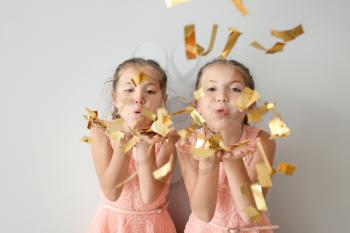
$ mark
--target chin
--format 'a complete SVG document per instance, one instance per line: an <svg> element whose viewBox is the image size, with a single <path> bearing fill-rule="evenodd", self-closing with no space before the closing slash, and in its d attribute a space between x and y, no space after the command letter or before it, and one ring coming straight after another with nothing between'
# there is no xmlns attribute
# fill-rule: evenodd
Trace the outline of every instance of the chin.
<svg viewBox="0 0 350 233"><path fill-rule="evenodd" d="M215 122L211 124L208 123L209 128L215 132L220 132L224 130L226 127L227 129L228 123L223 121L218 120L218 121Z"/></svg>

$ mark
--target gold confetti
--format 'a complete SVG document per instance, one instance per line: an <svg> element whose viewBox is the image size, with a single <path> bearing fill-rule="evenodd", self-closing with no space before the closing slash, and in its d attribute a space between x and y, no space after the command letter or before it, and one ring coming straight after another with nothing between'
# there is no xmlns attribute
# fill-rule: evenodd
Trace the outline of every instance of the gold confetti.
<svg viewBox="0 0 350 233"><path fill-rule="evenodd" d="M231 0L239 11L240 11L241 14L245 16L248 14L248 11L244 5L243 6L242 0Z"/></svg>
<svg viewBox="0 0 350 233"><path fill-rule="evenodd" d="M257 142L256 143L258 150L262 156L267 169L268 169L270 175L272 176L273 174L273 169L269 161L265 151L262 145L261 140L260 138L257 138Z"/></svg>
<svg viewBox="0 0 350 233"><path fill-rule="evenodd" d="M130 181L137 175L137 171L136 171L131 174L123 181L117 185L116 184L116 188L118 188L122 186Z"/></svg>
<svg viewBox="0 0 350 233"><path fill-rule="evenodd" d="M121 148L123 153L126 153L137 144L138 140L138 137L134 135L133 136L127 143L123 144Z"/></svg>
<svg viewBox="0 0 350 233"><path fill-rule="evenodd" d="M260 96L258 92L249 88L250 87L245 87L238 98L237 97L236 104L237 106L239 111L244 111L242 110L247 109L260 98Z"/></svg>
<svg viewBox="0 0 350 233"><path fill-rule="evenodd" d="M222 53L221 52L220 58L225 59L228 55L234 46L238 39L241 34L241 32L240 32L234 28L229 28L229 36L225 46Z"/></svg>
<svg viewBox="0 0 350 233"><path fill-rule="evenodd" d="M171 117L166 110L167 109L162 108L158 108L160 109L157 109L157 117L156 122L155 120L151 126L151 129L152 131L161 135L164 137L167 135L170 130L170 128L169 128L172 124L173 123L171 119Z"/></svg>
<svg viewBox="0 0 350 233"><path fill-rule="evenodd" d="M294 172L296 168L295 165L283 162L280 162L277 167L277 172L278 172L285 175L293 175Z"/></svg>
<svg viewBox="0 0 350 233"><path fill-rule="evenodd" d="M197 110L191 107L192 109L192 111L190 113L191 119L192 117L192 123L193 125L202 126L205 122L205 120L200 114Z"/></svg>
<svg viewBox="0 0 350 233"><path fill-rule="evenodd" d="M256 163L257 179L258 177L259 184L263 187L270 187L272 186L272 182L271 180L269 168L266 166L265 162L258 162L260 163Z"/></svg>
<svg viewBox="0 0 350 233"><path fill-rule="evenodd" d="M267 208L265 200L262 191L262 186L256 183L254 184L252 184L251 187L252 193L258 210L261 211L267 211Z"/></svg>
<svg viewBox="0 0 350 233"><path fill-rule="evenodd" d="M269 121L269 126L271 133L271 139L274 139L278 137L285 137L289 136L290 132L290 130L287 126L280 118L276 117L273 118L273 119Z"/></svg>
<svg viewBox="0 0 350 233"><path fill-rule="evenodd" d="M212 28L210 43L208 48L206 52L203 47L201 45L197 44L196 39L195 25L193 24L189 24L191 25L187 25L184 27L185 43L186 55L188 59L194 59L198 56L197 55L201 56L205 56L211 52L214 46L218 27L218 25L214 24Z"/></svg>
<svg viewBox="0 0 350 233"><path fill-rule="evenodd" d="M169 174L170 171L172 170L173 166L174 157L172 153L170 156L170 157L169 161L161 167L154 171L153 171L152 175L153 174L154 179L158 180L164 177Z"/></svg>
<svg viewBox="0 0 350 233"><path fill-rule="evenodd" d="M273 103L264 103L262 106L256 107L248 112L247 116L248 120L248 123L256 123L262 120L263 116L270 110L275 107Z"/></svg>
<svg viewBox="0 0 350 233"><path fill-rule="evenodd" d="M144 107L142 107L141 112L142 116L143 115L150 120L153 121L156 119L156 114L153 113Z"/></svg>
<svg viewBox="0 0 350 233"><path fill-rule="evenodd" d="M268 49L267 49L260 44L259 42L255 41L250 44L257 49L261 50L266 51L267 54L271 54L279 52L282 52L285 45L284 43L277 42L272 48Z"/></svg>
<svg viewBox="0 0 350 233"><path fill-rule="evenodd" d="M198 89L194 92L194 98L197 100L204 97L205 94L203 88L202 87Z"/></svg>
<svg viewBox="0 0 350 233"><path fill-rule="evenodd" d="M170 8L176 5L190 1L191 0L165 0L165 1L167 8Z"/></svg>
<svg viewBox="0 0 350 233"><path fill-rule="evenodd" d="M189 25L186 25L184 29L185 39L185 43L186 55L188 59L195 59L197 56L196 36L195 33L195 25L193 24Z"/></svg>
<svg viewBox="0 0 350 233"><path fill-rule="evenodd" d="M80 140L83 142L91 144L92 144L96 141L92 138L90 137L83 136Z"/></svg>
<svg viewBox="0 0 350 233"><path fill-rule="evenodd" d="M198 44L196 43L197 50L197 54L201 56L205 56L211 52L214 46L216 38L217 33L218 25L214 24L212 27L211 37L210 39L209 46L207 50L208 51L204 51L204 48Z"/></svg>
<svg viewBox="0 0 350 233"><path fill-rule="evenodd" d="M192 148L192 152L191 150L193 156L199 158L207 158L213 156L215 152L214 150L201 148Z"/></svg>
<svg viewBox="0 0 350 233"><path fill-rule="evenodd" d="M139 85L148 80L149 80L149 77L145 74L142 72L138 74L131 79L131 81L135 87L139 86Z"/></svg>
<svg viewBox="0 0 350 233"><path fill-rule="evenodd" d="M283 40L285 42L287 42L293 40L297 37L303 34L304 32L302 25L301 24L296 27L292 29L283 31L273 30L271 31L271 35L272 35Z"/></svg>
<svg viewBox="0 0 350 233"><path fill-rule="evenodd" d="M254 223L258 222L259 219L261 215L260 212L256 211L258 210L252 206L249 206L244 209L244 210L248 217L249 217L250 221Z"/></svg>

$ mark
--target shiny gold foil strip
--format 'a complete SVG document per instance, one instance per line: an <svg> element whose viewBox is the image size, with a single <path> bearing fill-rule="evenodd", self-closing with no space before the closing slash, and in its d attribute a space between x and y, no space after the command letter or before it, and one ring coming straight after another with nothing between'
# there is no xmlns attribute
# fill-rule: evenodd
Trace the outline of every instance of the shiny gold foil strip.
<svg viewBox="0 0 350 233"><path fill-rule="evenodd" d="M165 0L165 5L166 3L167 8L170 8L176 5L184 3L189 1L191 0Z"/></svg>
<svg viewBox="0 0 350 233"><path fill-rule="evenodd" d="M271 134L271 139L273 139L279 137L286 137L290 135L290 130L287 126L280 118L276 117L273 118L273 119L269 121L269 126Z"/></svg>
<svg viewBox="0 0 350 233"><path fill-rule="evenodd" d="M286 175L293 175L293 172L294 174L296 168L295 165L288 163L284 162L280 162L278 165L276 170L280 173Z"/></svg>
<svg viewBox="0 0 350 233"><path fill-rule="evenodd" d="M122 186L130 181L137 175L137 171L136 171L131 174L123 181L117 185L116 184L116 188L118 188Z"/></svg>
<svg viewBox="0 0 350 233"><path fill-rule="evenodd" d="M171 170L172 170L173 166L174 157L173 154L171 154L168 162L161 167L152 172L153 178L157 180L161 179L167 175L168 175Z"/></svg>
<svg viewBox="0 0 350 233"><path fill-rule="evenodd" d="M297 37L303 34L304 32L302 25L301 24L292 29L281 31L277 30L273 30L271 31L271 35L272 35L283 40L285 42L287 42L293 40Z"/></svg>
<svg viewBox="0 0 350 233"><path fill-rule="evenodd" d="M261 211L267 211L267 206L262 192L262 188L261 185L254 183L256 184L252 184L251 187L252 193L258 210Z"/></svg>
<svg viewBox="0 0 350 233"><path fill-rule="evenodd" d="M237 106L239 111L243 111L243 110L247 109L253 104L260 98L260 94L256 91L249 88L250 87L245 87L238 98L237 97L236 104Z"/></svg>
<svg viewBox="0 0 350 233"><path fill-rule="evenodd" d="M229 54L231 50L232 50L238 39L241 34L237 29L233 28L229 28L229 36L225 46L222 53L221 52L220 58L225 59Z"/></svg>
<svg viewBox="0 0 350 233"><path fill-rule="evenodd" d="M204 51L204 48L198 44L196 44L197 50L198 55L203 56L205 56L211 52L214 46L216 38L218 27L217 23L216 25L215 23L212 27L211 37L210 39L209 46L207 50L208 51Z"/></svg>
<svg viewBox="0 0 350 233"><path fill-rule="evenodd" d="M265 162L258 162L260 163L256 163L257 179L258 177L259 184L263 187L272 187L272 183L270 175L271 174L268 167L266 166Z"/></svg>
<svg viewBox="0 0 350 233"><path fill-rule="evenodd" d="M91 144L95 143L95 140L93 138L85 136L83 136L80 140L83 142Z"/></svg>
<svg viewBox="0 0 350 233"><path fill-rule="evenodd" d="M231 0L236 7L240 12L241 14L245 16L248 15L248 11L242 2L242 0Z"/></svg>
<svg viewBox="0 0 350 233"><path fill-rule="evenodd" d="M280 42L275 43L273 47L269 49L267 49L260 44L259 42L255 41L251 43L252 46L257 49L265 51L268 54L273 54L278 52L282 52L285 45L284 43L280 43Z"/></svg>
<svg viewBox="0 0 350 233"><path fill-rule="evenodd" d="M185 45L186 55L188 59L195 59L197 56L197 49L196 40L195 29L195 25L193 24L189 25L187 25L184 27Z"/></svg>

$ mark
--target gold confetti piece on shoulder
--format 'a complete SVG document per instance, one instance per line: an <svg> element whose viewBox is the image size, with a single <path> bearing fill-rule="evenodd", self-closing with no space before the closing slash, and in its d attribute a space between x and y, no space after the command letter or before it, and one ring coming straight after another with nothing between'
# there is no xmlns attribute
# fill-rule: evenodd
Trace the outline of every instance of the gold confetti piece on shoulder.
<svg viewBox="0 0 350 233"><path fill-rule="evenodd" d="M258 210L261 211L267 211L267 207L262 191L262 186L256 183L251 185L251 188L256 205Z"/></svg>
<svg viewBox="0 0 350 233"><path fill-rule="evenodd" d="M242 0L231 0L239 11L240 11L241 14L245 16L248 15L248 11L244 5L243 6Z"/></svg>
<svg viewBox="0 0 350 233"><path fill-rule="evenodd" d="M280 118L276 117L273 118L273 119L269 121L269 126L271 133L271 139L274 139L278 137L285 137L289 136L290 132L290 130L287 126Z"/></svg>
<svg viewBox="0 0 350 233"><path fill-rule="evenodd" d="M271 32L272 35L283 40L285 42L287 42L293 40L297 37L303 34L304 32L302 25L301 24L296 27L292 29L283 31L273 30Z"/></svg>
<svg viewBox="0 0 350 233"><path fill-rule="evenodd" d="M272 185L272 183L269 170L265 163L266 162L258 162L260 163L256 163L256 165L257 177L259 182L262 187L271 187Z"/></svg>
<svg viewBox="0 0 350 233"><path fill-rule="evenodd" d="M116 188L118 188L122 186L130 181L137 175L137 171L136 171L131 174L123 181L117 185L116 184Z"/></svg>
<svg viewBox="0 0 350 233"><path fill-rule="evenodd" d="M143 115L150 120L153 121L156 119L156 114L153 113L144 107L142 107L141 114Z"/></svg>
<svg viewBox="0 0 350 233"><path fill-rule="evenodd" d="M154 171L153 170L152 176L153 174L154 179L159 180L168 175L171 170L172 170L173 166L174 158L173 154L171 154L170 157L169 161L161 167Z"/></svg>
<svg viewBox="0 0 350 233"><path fill-rule="evenodd" d="M167 8L170 8L176 5L190 1L191 0L165 0L165 1Z"/></svg>
<svg viewBox="0 0 350 233"><path fill-rule="evenodd" d="M133 136L129 141L122 145L122 152L125 153L126 153L136 145L138 141L138 137L134 135Z"/></svg>
<svg viewBox="0 0 350 233"><path fill-rule="evenodd" d="M205 96L203 95L205 94L203 88L202 87L198 89L194 92L194 98L197 100Z"/></svg>
<svg viewBox="0 0 350 233"><path fill-rule="evenodd" d="M289 175L293 175L294 172L296 168L295 165L283 162L280 162L277 167L276 171L282 174Z"/></svg>
<svg viewBox="0 0 350 233"><path fill-rule="evenodd" d="M140 85L141 83L146 81L149 80L149 77L145 74L142 72L138 74L131 79L132 82L135 87Z"/></svg>
<svg viewBox="0 0 350 233"><path fill-rule="evenodd" d="M211 52L214 46L216 38L217 33L218 25L214 24L212 27L211 37L210 39L209 46L207 50L208 51L204 51L204 48L198 44L196 42L197 53L201 56L205 56Z"/></svg>
<svg viewBox="0 0 350 233"><path fill-rule="evenodd" d="M242 33L233 28L229 28L229 36L225 46L222 53L221 52L220 58L225 59L228 55L234 46L238 39L241 34Z"/></svg>
<svg viewBox="0 0 350 233"><path fill-rule="evenodd" d="M90 137L83 136L80 140L83 142L91 144L92 144L96 141L92 138Z"/></svg>
<svg viewBox="0 0 350 233"><path fill-rule="evenodd" d="M236 104L237 106L239 111L243 111L243 110L247 109L260 98L260 96L258 92L249 88L250 87L245 87L238 98L237 97Z"/></svg>
<svg viewBox="0 0 350 233"><path fill-rule="evenodd" d="M185 39L185 43L186 55L188 59L195 59L197 56L196 36L195 33L195 25L193 24L189 25L186 25L184 29Z"/></svg>
<svg viewBox="0 0 350 233"><path fill-rule="evenodd" d="M269 161L265 151L262 145L261 140L260 138L257 138L257 142L256 145L258 150L263 158L265 165L268 170L269 174L272 176L274 172L273 173L273 169Z"/></svg>
<svg viewBox="0 0 350 233"><path fill-rule="evenodd" d="M279 52L282 52L285 45L284 43L277 42L272 48L268 49L267 49L260 44L259 42L255 41L251 43L252 46L257 49L265 51L267 54L271 54Z"/></svg>

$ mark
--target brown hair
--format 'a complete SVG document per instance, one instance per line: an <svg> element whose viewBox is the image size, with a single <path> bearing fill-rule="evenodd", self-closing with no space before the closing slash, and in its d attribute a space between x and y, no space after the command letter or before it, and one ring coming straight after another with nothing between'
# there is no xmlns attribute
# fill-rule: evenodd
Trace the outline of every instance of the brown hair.
<svg viewBox="0 0 350 233"><path fill-rule="evenodd" d="M154 60L150 59L146 59L137 57L136 58L132 58L124 61L118 66L112 79L107 82L112 82L112 92L116 89L118 81L119 81L121 72L125 69L129 67L134 65L135 66L139 65L140 66L150 66L156 70L159 73L160 77L160 86L163 96L164 96L166 92L167 80L167 74L159 64L159 63ZM118 113L118 109L117 108L113 106L112 116L112 120L120 117Z"/></svg>
<svg viewBox="0 0 350 233"><path fill-rule="evenodd" d="M196 89L198 89L204 70L209 67L209 66L218 64L225 65L230 65L235 69L236 69L240 72L244 79L245 85L251 89L253 90L255 89L255 85L253 77L249 70L246 66L239 62L234 60L230 60L218 58L211 61L202 66L198 72L197 76L196 85ZM246 115L244 119L244 124L248 125L248 119Z"/></svg>

